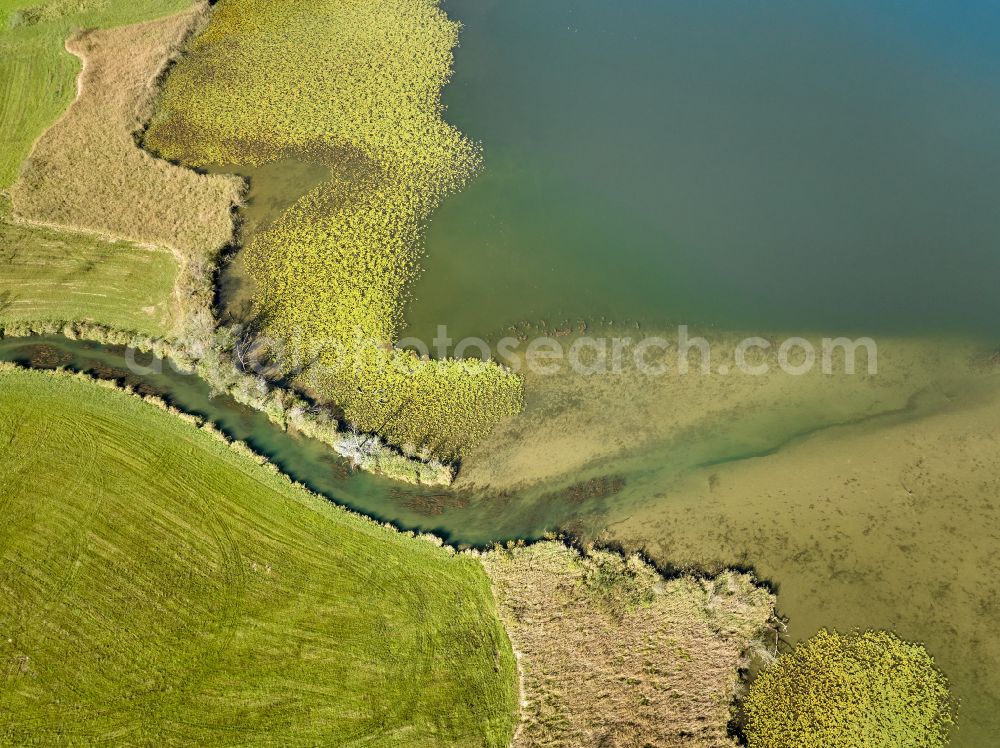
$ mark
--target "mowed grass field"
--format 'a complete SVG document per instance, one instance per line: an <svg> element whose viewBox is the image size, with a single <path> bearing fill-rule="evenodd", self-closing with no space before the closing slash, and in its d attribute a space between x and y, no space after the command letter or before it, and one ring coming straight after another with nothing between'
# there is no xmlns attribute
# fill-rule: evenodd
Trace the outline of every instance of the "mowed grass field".
<svg viewBox="0 0 1000 748"><path fill-rule="evenodd" d="M67 107L76 95L75 80L80 68L79 60L65 50L64 43L75 29L109 27L134 23L171 14L191 5L191 0L0 0L0 103L0 188L8 187L15 181L21 164L28 154L32 144Z"/></svg>
<svg viewBox="0 0 1000 748"><path fill-rule="evenodd" d="M488 580L478 560L384 528L312 496L183 420L134 398L66 375L6 370L0 372L0 644L0 743L19 744L363 745L367 746L508 745L516 716L516 670L511 648L497 616Z"/></svg>
<svg viewBox="0 0 1000 748"><path fill-rule="evenodd" d="M168 250L141 248L126 242L111 242L86 235L6 222L6 211L0 204L0 326L17 322L84 321L153 336L164 336L169 328L170 302L179 267Z"/></svg>

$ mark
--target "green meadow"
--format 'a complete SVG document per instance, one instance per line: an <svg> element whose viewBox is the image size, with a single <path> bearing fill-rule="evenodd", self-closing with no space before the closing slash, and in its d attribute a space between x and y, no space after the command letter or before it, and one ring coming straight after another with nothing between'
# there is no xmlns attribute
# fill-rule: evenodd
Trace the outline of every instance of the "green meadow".
<svg viewBox="0 0 1000 748"><path fill-rule="evenodd" d="M201 429L134 397L66 375L0 369L0 505L4 519L0 532L0 639L0 743L81 744L96 740L121 744L274 745L507 745L516 719L516 670L512 650L497 615L487 576L478 560L391 530L320 500Z"/></svg>
<svg viewBox="0 0 1000 748"><path fill-rule="evenodd" d="M4 265L0 278L0 323L82 321L154 336L164 335L168 329L169 307L178 270L173 254L165 250L141 248L127 242L112 242L86 235L6 222L6 211L0 209L0 264Z"/></svg>

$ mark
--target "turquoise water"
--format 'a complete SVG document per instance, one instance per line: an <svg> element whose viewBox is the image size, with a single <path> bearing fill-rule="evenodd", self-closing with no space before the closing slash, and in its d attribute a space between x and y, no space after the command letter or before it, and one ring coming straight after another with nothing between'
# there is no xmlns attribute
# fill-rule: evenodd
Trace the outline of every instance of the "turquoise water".
<svg viewBox="0 0 1000 748"><path fill-rule="evenodd" d="M446 118L485 147L485 169L465 191L449 198L429 226L424 276L415 286L408 334L427 335L445 322L456 335L487 334L519 320L597 318L749 327L924 332L931 329L1000 333L1000 214L995 208L1000 177L1000 6L983 2L937 3L878 0L831 3L642 2L445 0L445 10L464 24L453 80L445 92Z"/></svg>

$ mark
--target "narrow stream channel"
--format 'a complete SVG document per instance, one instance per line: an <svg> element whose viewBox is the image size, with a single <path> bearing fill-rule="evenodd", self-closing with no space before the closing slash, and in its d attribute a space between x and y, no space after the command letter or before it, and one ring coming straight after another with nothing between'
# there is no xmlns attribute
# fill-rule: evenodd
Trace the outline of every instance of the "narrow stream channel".
<svg viewBox="0 0 1000 748"><path fill-rule="evenodd" d="M42 369L61 367L128 384L142 394L156 395L179 409L210 421L231 438L245 442L295 480L336 503L403 529L432 532L459 546L481 546L516 538L535 539L542 533L525 533L524 517L516 522L519 512L509 512L510 504L476 501L468 494L438 488L430 489L412 487L359 471L321 442L275 426L263 413L240 404L227 395L213 395L210 386L196 375L177 372L169 363L145 354L136 354L133 361L140 366L130 368L126 348L52 336L0 339L0 360Z"/></svg>

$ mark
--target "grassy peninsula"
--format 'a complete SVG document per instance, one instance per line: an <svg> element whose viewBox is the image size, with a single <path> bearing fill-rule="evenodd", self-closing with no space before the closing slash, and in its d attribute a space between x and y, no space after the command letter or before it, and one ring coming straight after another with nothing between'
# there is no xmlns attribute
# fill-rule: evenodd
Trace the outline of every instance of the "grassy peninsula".
<svg viewBox="0 0 1000 748"><path fill-rule="evenodd" d="M727 728L746 653L772 620L774 597L746 574L727 572L713 579L678 578L666 580L641 558L592 549L582 551L551 541L528 546L496 549L484 557L502 614L520 661L522 679L522 721L513 741L515 748L542 746L682 746L713 748L736 745Z"/></svg>

